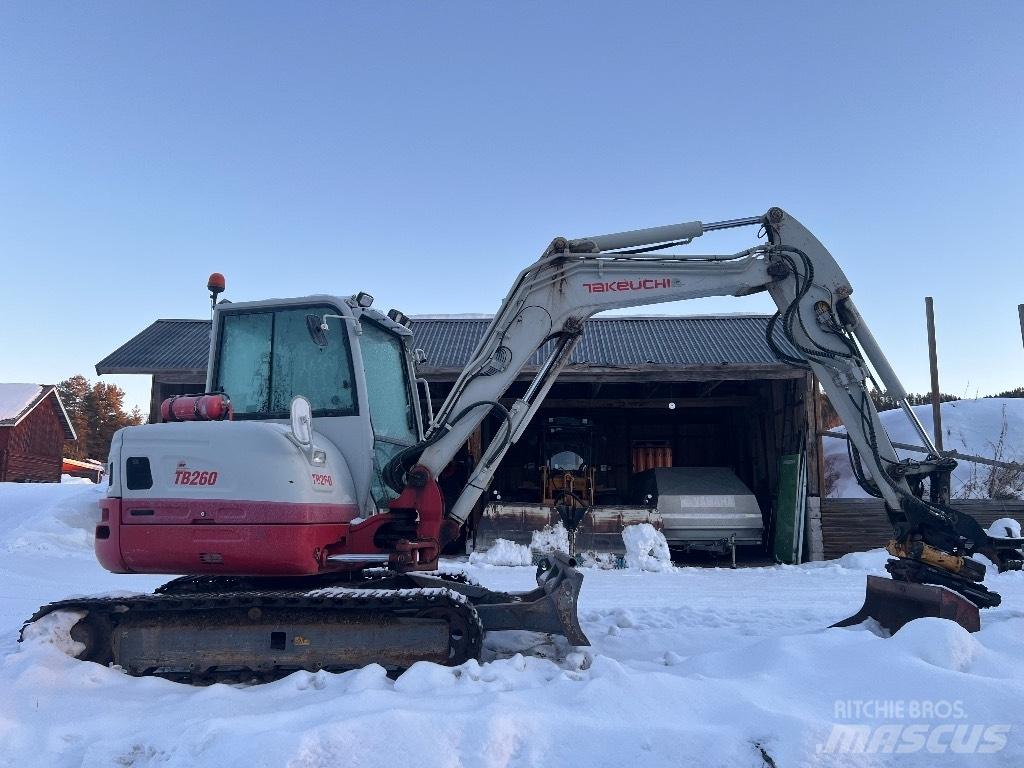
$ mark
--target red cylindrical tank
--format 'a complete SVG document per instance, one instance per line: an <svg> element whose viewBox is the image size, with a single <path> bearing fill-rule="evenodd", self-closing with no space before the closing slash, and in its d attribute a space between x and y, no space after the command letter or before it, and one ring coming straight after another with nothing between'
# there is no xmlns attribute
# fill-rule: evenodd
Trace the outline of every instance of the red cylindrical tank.
<svg viewBox="0 0 1024 768"><path fill-rule="evenodd" d="M160 410L161 420L165 422L182 421L198 421L231 419L233 414L229 398L222 394L201 394L170 397L162 402Z"/></svg>

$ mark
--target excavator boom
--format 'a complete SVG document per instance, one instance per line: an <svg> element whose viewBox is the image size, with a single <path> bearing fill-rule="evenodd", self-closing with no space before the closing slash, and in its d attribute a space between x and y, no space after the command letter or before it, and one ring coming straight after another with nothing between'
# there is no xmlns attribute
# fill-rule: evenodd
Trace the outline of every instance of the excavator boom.
<svg viewBox="0 0 1024 768"><path fill-rule="evenodd" d="M578 239L555 238L537 262L522 271L431 424L425 440L394 458L384 475L397 491L403 489L409 476L420 482L437 475L487 414L497 409L505 423L483 453L459 499L446 512L449 532L464 524L511 445L517 441L571 355L588 317L605 310L711 296L741 296L767 290L778 308L766 338L783 361L812 370L848 430L854 468L867 491L883 500L894 530L892 576L905 582L941 585L957 592L979 607L997 604L999 597L980 584L985 568L969 557L977 551L1002 568L1021 568L1021 540L991 539L972 518L948 506L949 475L956 461L940 456L907 402L907 394L852 299L853 285L815 235L779 207L761 216L705 224L694 222ZM930 454L922 462L901 458L889 438L869 395L869 381L875 381L902 407ZM662 249L687 244L707 232L738 227L760 227L768 242L731 255L659 254ZM539 348L552 340L556 342L522 397L506 409L497 402ZM790 358L774 345L774 332L781 332L800 354ZM923 498L924 480L928 481L930 498Z"/></svg>

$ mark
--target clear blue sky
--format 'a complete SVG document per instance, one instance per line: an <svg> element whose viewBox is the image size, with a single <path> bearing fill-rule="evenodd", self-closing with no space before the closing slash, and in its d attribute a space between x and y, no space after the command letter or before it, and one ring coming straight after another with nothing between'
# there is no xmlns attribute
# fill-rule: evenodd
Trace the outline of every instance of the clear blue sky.
<svg viewBox="0 0 1024 768"><path fill-rule="evenodd" d="M0 10L0 381L51 382L79 372L93 377L95 363L157 317L203 317L208 308L204 279L212 269L227 274L229 299L365 290L408 313L492 312L517 272L556 235L584 235L699 218L706 221L758 214L777 203L817 233L852 280L859 306L911 390L929 386L922 297L936 296L943 390L981 394L1024 384L1024 360L1015 306L1024 301L1020 247L1024 195L1024 3L746 3L47 3L6 1ZM692 313L772 310L765 296L693 302L670 310ZM145 377L114 377L139 404L149 397ZM732 251L747 240L705 236L699 251Z"/></svg>

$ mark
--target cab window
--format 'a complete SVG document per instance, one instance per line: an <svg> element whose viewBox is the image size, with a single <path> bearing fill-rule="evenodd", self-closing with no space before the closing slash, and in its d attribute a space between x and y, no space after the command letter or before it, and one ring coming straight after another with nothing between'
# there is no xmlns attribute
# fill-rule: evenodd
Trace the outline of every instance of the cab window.
<svg viewBox="0 0 1024 768"><path fill-rule="evenodd" d="M356 396L347 329L339 318L329 318L325 345L318 344L310 334L310 322L319 323L322 315L338 312L325 304L307 307L223 314L221 322L220 345L214 386L230 397L236 418L287 418L292 399L300 394L310 401L314 416L342 416L356 414Z"/></svg>
<svg viewBox="0 0 1024 768"><path fill-rule="evenodd" d="M374 474L370 492L379 508L385 507L396 495L383 481L382 472L385 465L402 449L415 443L418 438L417 427L407 366L401 338L369 320L363 320L359 340L364 366L371 421L374 433Z"/></svg>
<svg viewBox="0 0 1024 768"><path fill-rule="evenodd" d="M362 326L363 331L359 338L364 366L371 420L376 438L412 445L417 440L416 423L404 350L401 338L371 321L363 320Z"/></svg>

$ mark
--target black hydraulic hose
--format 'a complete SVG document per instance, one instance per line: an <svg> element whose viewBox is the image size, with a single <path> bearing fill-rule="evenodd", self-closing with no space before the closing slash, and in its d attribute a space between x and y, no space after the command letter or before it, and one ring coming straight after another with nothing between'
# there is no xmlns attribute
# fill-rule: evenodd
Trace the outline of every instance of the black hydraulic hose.
<svg viewBox="0 0 1024 768"><path fill-rule="evenodd" d="M451 428L475 408L486 405L500 411L506 427L501 448L505 448L511 440L511 416L507 408L496 401L483 400L469 404L447 423L444 430L437 430L434 435L412 446L407 447L395 455L383 468L382 477L385 483L395 492L400 494L406 486L405 474L412 467L426 449L437 442L449 432Z"/></svg>
<svg viewBox="0 0 1024 768"><path fill-rule="evenodd" d="M813 285L813 263L801 249L785 246L780 248L782 258L792 270L798 281L803 277L794 300L783 310L778 311L769 322L766 333L766 339L770 347L784 362L801 367L807 367L806 360L796 360L779 350L772 337L776 323L781 316L784 336L797 350L811 357L824 361L830 359L858 359L857 347L844 329L834 327L829 330L841 339L848 352L844 353L822 347L816 343L807 331L801 314L799 303ZM877 436L867 400L867 391L862 390L859 404L851 394L850 401L861 417L861 428L866 437L874 465L893 491L912 505L918 505L948 525L952 524L951 513L956 514L955 510L947 505L933 503L920 499L902 488L886 471L884 465L891 462L880 455L877 446ZM872 496L881 496L877 482L872 482L864 476L859 453L851 442L851 463L857 483ZM806 337L815 345L814 349L803 346L795 337L793 330L793 318L799 321L800 327ZM802 277L789 253L793 253L801 259L806 272Z"/></svg>
<svg viewBox="0 0 1024 768"><path fill-rule="evenodd" d="M813 286L814 264L803 251L789 246L779 248L780 256L786 263L798 281L797 294L790 304L773 315L766 329L766 340L774 353L786 363L803 368L809 368L807 360L793 357L779 349L773 338L776 325L781 317L783 334L793 347L807 356L821 360L852 359L857 357L855 346L841 327L834 326L828 329L841 340L848 351L845 353L823 347L808 333L802 316L800 302ZM861 403L851 400L861 419L861 428L868 439L875 465L896 491L901 491L884 471L882 459L877 450L877 438L872 420L866 411L865 396L862 392ZM881 496L877 485L864 476L859 454L851 441L850 461L858 484L872 496ZM796 339L794 332L794 318L798 323L806 338L810 340L814 347L806 347ZM790 254L795 254L801 261L804 268L802 276Z"/></svg>
<svg viewBox="0 0 1024 768"><path fill-rule="evenodd" d="M852 440L848 438L847 440L848 456L856 481L861 488L870 495L881 499L882 495L877 485L866 477L865 477L861 463L859 453Z"/></svg>
<svg viewBox="0 0 1024 768"><path fill-rule="evenodd" d="M779 246L776 251L788 266L798 281L797 293L793 301L783 309L776 312L769 322L766 332L766 340L773 351L785 362L796 367L807 367L807 361L784 354L777 346L772 338L775 326L780 317L783 321L784 335L797 350L810 357L820 359L852 358L856 356L850 342L844 334L833 331L842 340L848 351L844 353L815 344L814 348L805 347L797 341L793 332L794 318L798 321L803 334L814 343L804 323L800 303L813 286L814 270L813 262L802 250L789 246ZM805 274L800 273L794 260L789 254L794 254L802 260Z"/></svg>

